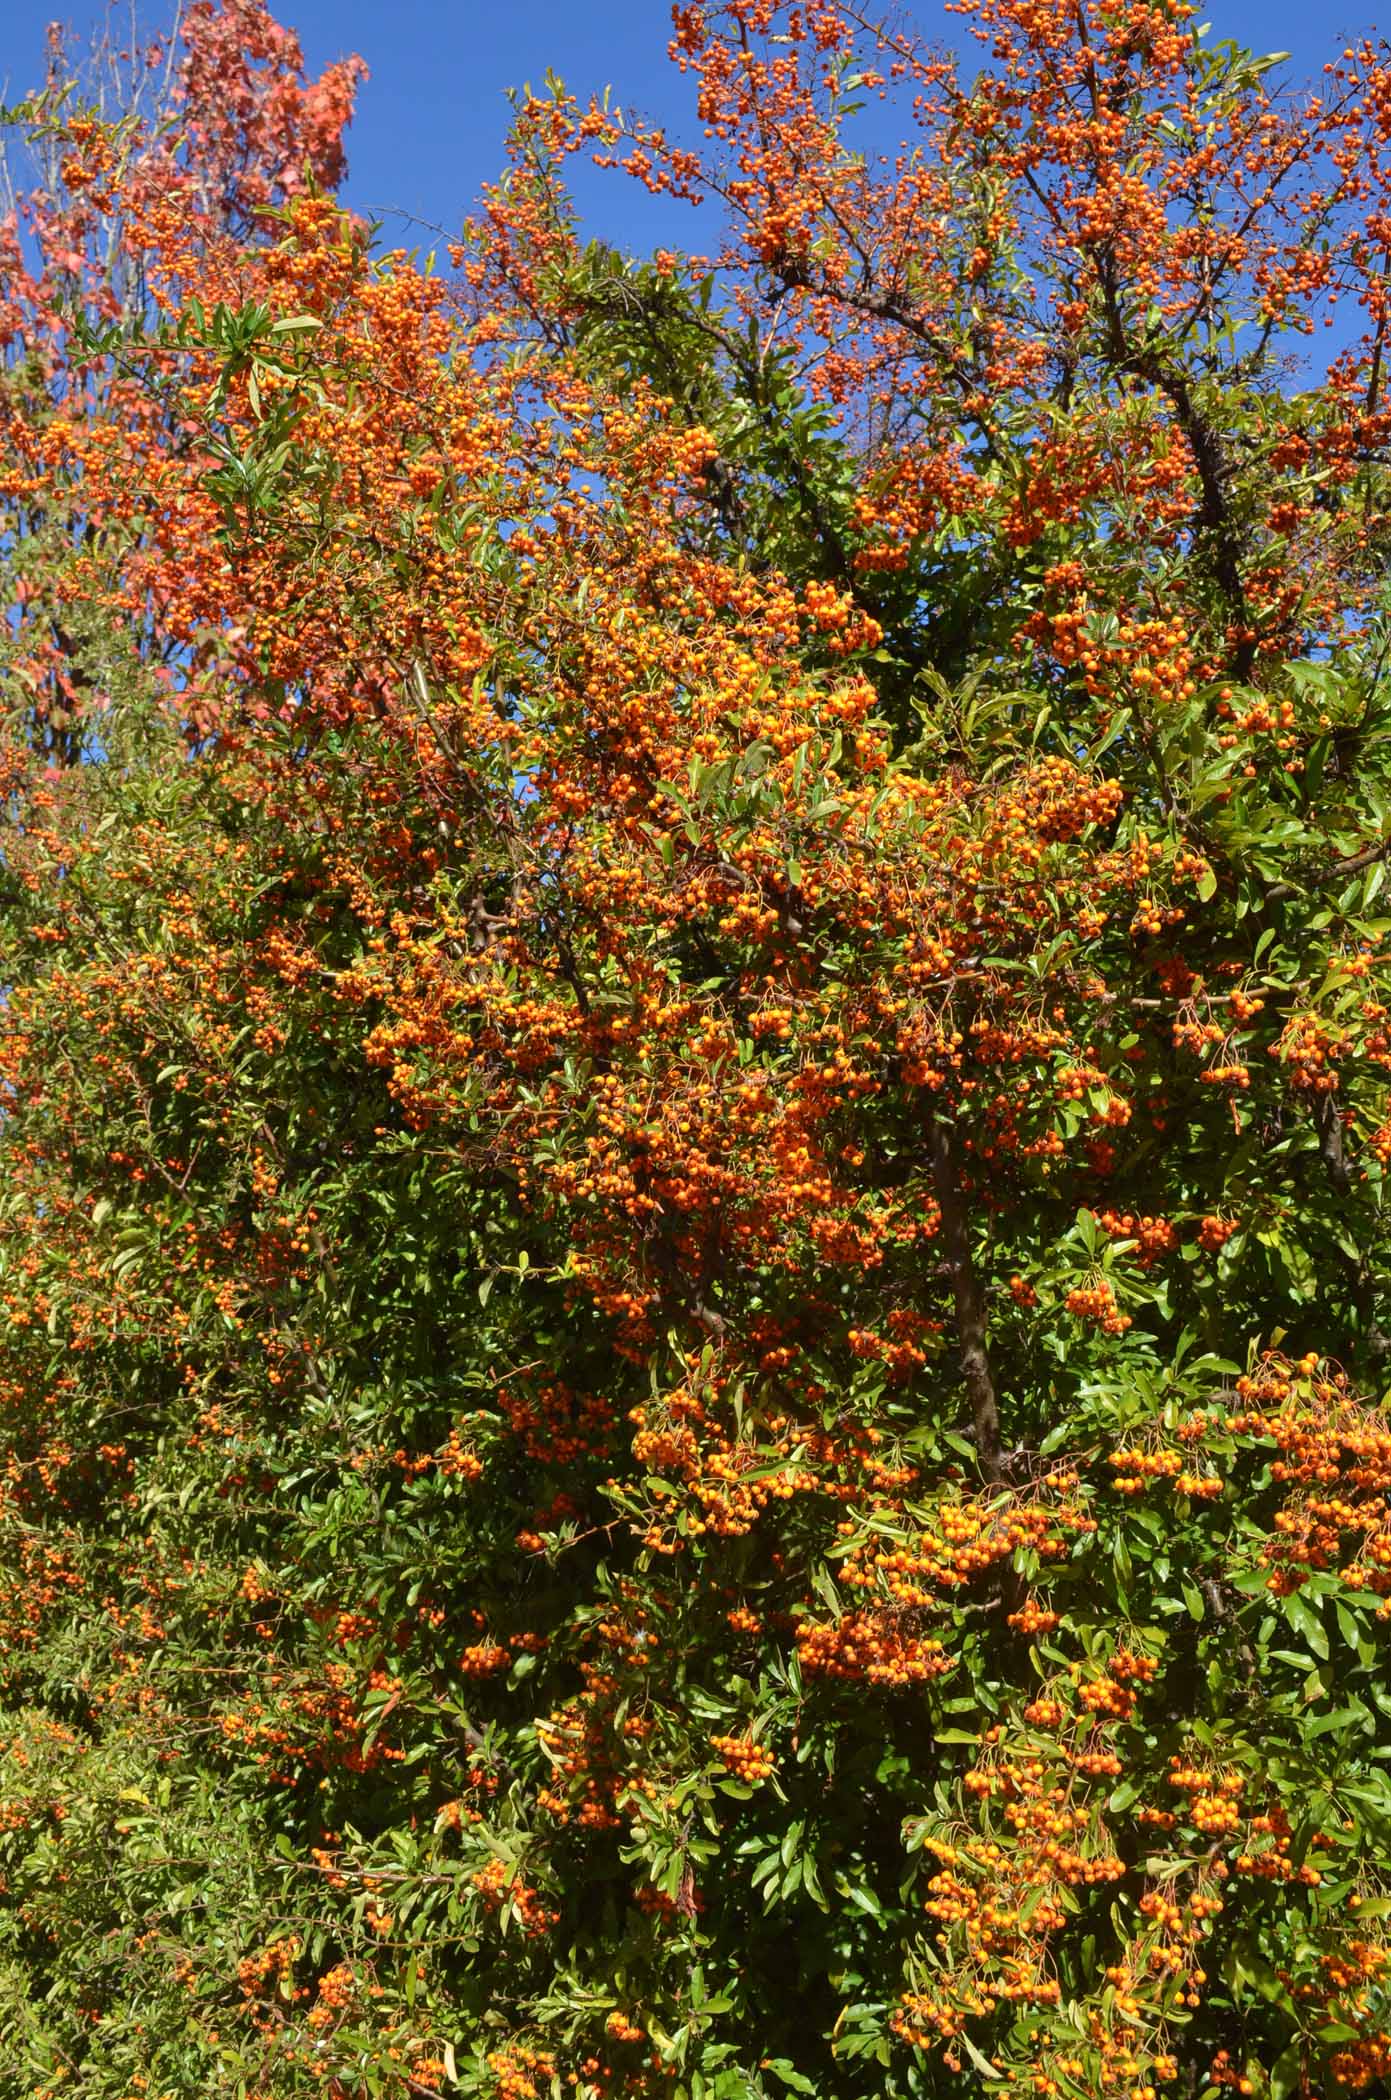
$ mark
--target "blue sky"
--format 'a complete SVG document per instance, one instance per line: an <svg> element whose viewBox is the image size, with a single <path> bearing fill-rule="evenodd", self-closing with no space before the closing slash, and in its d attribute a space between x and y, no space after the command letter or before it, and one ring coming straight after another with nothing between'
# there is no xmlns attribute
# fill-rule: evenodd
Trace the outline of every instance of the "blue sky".
<svg viewBox="0 0 1391 2100"><path fill-rule="evenodd" d="M367 215L384 217L388 245L430 245L430 225L453 231L482 183L498 171L508 85L541 81L549 67L584 94L611 84L618 99L659 117L674 130L691 129L691 85L666 62L669 0L278 0L280 17L299 29L312 68L353 50L372 68L350 138L349 201ZM1212 35L1293 53L1290 71L1312 78L1352 30L1374 26L1376 0L1336 0L1323 8L1292 0L1218 0L1209 14ZM707 238L690 208L655 204L622 177L595 174L582 181L586 221L595 232L625 245L705 247ZM0 0L0 81L12 99L41 77L45 24L60 13L80 31L101 17L102 0ZM976 49L938 0L910 0L905 10L925 33L963 49ZM142 16L153 27L170 19L160 0L139 0Z"/></svg>

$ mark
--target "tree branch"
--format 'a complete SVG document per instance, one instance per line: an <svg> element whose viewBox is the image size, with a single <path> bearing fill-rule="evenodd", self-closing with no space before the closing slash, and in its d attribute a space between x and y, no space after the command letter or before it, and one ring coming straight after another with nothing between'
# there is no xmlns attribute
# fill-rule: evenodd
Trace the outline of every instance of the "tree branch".
<svg viewBox="0 0 1391 2100"><path fill-rule="evenodd" d="M988 1351L988 1325L985 1295L971 1255L968 1225L960 1193L950 1132L944 1121L934 1117L929 1134L935 1191L941 1215L942 1246L953 1284L961 1368L972 1411L974 1434L981 1471L992 1487L1007 1484L995 1386Z"/></svg>

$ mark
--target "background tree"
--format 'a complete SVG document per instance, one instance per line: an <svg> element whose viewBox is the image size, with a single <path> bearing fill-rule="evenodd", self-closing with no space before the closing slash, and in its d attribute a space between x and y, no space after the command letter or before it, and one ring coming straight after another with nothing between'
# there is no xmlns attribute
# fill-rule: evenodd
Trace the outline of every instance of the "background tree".
<svg viewBox="0 0 1391 2100"><path fill-rule="evenodd" d="M266 237L267 213L308 187L333 186L345 169L341 138L363 66L353 59L306 83L298 42L255 0L197 1L180 14L178 32L145 48L125 48L113 18L91 51L74 54L52 25L45 88L11 113L1 170L0 414L7 471L3 493L13 611L0 646L12 686L28 693L29 736L62 766L99 750L101 700L142 672L170 673L175 659L153 609L124 594L129 522L115 516L103 485L110 453L146 444L174 450L179 432L147 429L150 401L109 356L93 355L86 330L120 323L130 329L175 306L194 281L204 293L235 283L243 247Z"/></svg>

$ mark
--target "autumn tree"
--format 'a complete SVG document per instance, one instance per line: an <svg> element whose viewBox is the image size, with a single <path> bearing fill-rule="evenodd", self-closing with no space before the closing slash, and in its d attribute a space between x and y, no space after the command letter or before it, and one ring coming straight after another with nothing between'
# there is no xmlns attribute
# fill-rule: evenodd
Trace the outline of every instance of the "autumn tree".
<svg viewBox="0 0 1391 2100"><path fill-rule="evenodd" d="M1391 66L1373 41L1335 56L1316 96L1155 0L982 0L979 75L841 0L674 10L700 146L557 87L517 100L505 174L436 265L379 252L334 196L355 68L313 82L258 0L192 9L156 116L94 112L57 80L21 118L47 157L7 274L0 472L6 574L0 1247L1 2095L657 2096L1270 2095L1373 2092L1391 2075L1388 1290L1391 765L1386 486ZM626 257L583 238L565 189L577 153L692 204L692 252Z"/></svg>

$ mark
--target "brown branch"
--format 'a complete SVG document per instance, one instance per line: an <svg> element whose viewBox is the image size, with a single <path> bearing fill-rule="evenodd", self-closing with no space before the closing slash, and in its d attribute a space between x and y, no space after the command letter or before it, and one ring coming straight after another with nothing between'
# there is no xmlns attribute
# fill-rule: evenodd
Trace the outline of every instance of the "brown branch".
<svg viewBox="0 0 1391 2100"><path fill-rule="evenodd" d="M1343 1198L1352 1191L1352 1177L1347 1161L1341 1117L1334 1096L1326 1093L1318 1096L1314 1116L1320 1154L1334 1192Z"/></svg>
<svg viewBox="0 0 1391 2100"><path fill-rule="evenodd" d="M941 1215L941 1240L953 1287L961 1367L971 1407L975 1441L982 1473L993 1487L1007 1484L995 1386L988 1351L988 1322L984 1289L972 1259L966 1213L960 1193L950 1132L944 1122L934 1117L930 1132L931 1154L936 1197Z"/></svg>
<svg viewBox="0 0 1391 2100"><path fill-rule="evenodd" d="M1391 836L1351 855L1327 864L1324 869L1311 877L1312 882L1323 883L1340 880L1357 873L1381 860L1391 857ZM1299 893L1299 886L1292 882L1280 882L1269 887L1265 893L1265 902L1278 901Z"/></svg>

